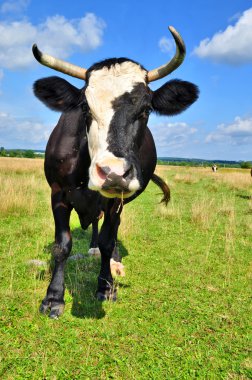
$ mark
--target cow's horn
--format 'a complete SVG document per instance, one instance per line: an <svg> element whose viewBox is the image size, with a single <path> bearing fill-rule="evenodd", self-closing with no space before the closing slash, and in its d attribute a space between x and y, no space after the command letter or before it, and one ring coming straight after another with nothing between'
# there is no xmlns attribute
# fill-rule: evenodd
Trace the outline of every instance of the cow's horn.
<svg viewBox="0 0 252 380"><path fill-rule="evenodd" d="M54 57L47 54L43 54L38 48L36 44L34 44L32 48L33 54L37 61L42 64L55 70L74 77L81 79L86 79L86 69L72 64L62 60L55 58Z"/></svg>
<svg viewBox="0 0 252 380"><path fill-rule="evenodd" d="M162 78L168 75L169 74L181 65L184 59L186 51L185 45L183 40L179 33L175 30L175 28L169 25L169 29L175 41L176 45L176 51L175 55L171 60L171 61L166 64L159 67L148 72L147 76L148 82L151 82Z"/></svg>

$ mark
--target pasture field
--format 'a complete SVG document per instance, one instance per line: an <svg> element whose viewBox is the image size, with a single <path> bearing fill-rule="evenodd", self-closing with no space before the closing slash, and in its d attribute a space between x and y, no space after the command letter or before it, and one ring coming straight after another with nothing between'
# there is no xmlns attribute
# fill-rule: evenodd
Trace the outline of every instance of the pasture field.
<svg viewBox="0 0 252 380"><path fill-rule="evenodd" d="M72 254L83 253L83 259L68 262L65 275L66 281L65 312L59 320L52 320L38 313L39 304L45 294L50 276L50 252L53 241L54 225L50 209L50 190L43 176L43 160L0 158L0 216L0 261L1 300L0 307L0 378L5 380L44 379L60 380L65 379L162 379L208 379L243 380L252 378L251 337L250 333L251 321L250 297L251 292L252 180L249 171L236 169L221 169L216 173L212 173L210 168L195 168L158 166L157 171L170 185L172 198L167 208L159 204L161 198L160 191L154 184L150 184L144 194L124 208L119 237L119 245L126 271L126 277L116 279L118 290L118 302L99 303L94 297L100 260L87 256L90 235L90 231L82 232L74 212L71 221L74 244ZM43 261L40 267L28 262L35 259Z"/></svg>

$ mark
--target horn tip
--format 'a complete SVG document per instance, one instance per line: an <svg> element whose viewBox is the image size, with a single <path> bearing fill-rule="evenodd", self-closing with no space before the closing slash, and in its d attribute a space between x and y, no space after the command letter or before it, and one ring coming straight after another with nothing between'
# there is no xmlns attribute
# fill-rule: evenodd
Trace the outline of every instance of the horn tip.
<svg viewBox="0 0 252 380"><path fill-rule="evenodd" d="M168 28L170 32L173 36L176 35L174 36L179 36L179 32L172 26L170 26L172 25L168 26Z"/></svg>
<svg viewBox="0 0 252 380"><path fill-rule="evenodd" d="M41 53L39 49L38 48L36 43L34 43L32 47L32 51L34 56L36 59L36 60L40 61L41 57Z"/></svg>
<svg viewBox="0 0 252 380"><path fill-rule="evenodd" d="M175 40L177 45L178 45L179 50L180 48L181 53L185 54L186 51L185 44L179 32L172 26L168 26L168 28L170 32Z"/></svg>

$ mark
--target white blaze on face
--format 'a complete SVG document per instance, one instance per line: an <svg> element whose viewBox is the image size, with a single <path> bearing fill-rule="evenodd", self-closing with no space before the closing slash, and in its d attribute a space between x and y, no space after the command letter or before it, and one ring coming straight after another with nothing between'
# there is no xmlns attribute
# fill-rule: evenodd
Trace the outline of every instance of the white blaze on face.
<svg viewBox="0 0 252 380"><path fill-rule="evenodd" d="M97 166L110 166L110 162L112 167L116 168L117 174L123 173L126 166L125 160L114 156L108 149L108 145L107 141L110 124L114 114L113 105L113 101L127 92L131 92L136 84L142 83L146 84L146 71L142 69L139 65L129 61L122 62L124 63L114 65L109 68L105 67L99 70L91 72L87 88L85 94L93 118L88 134L88 142L91 161L89 172L89 189L99 190L103 182L101 178L97 174ZM139 186L138 182L135 178L135 187ZM131 187L134 187L132 182Z"/></svg>

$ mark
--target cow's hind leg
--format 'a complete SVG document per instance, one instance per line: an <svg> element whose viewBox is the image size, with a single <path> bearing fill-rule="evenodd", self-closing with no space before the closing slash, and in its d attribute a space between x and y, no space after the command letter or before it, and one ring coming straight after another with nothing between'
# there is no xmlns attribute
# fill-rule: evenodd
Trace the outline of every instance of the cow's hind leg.
<svg viewBox="0 0 252 380"><path fill-rule="evenodd" d="M47 290L46 296L43 300L40 307L40 312L45 313L49 312L49 316L52 318L56 318L63 313L65 304L64 299L64 292L65 288L64 283L64 268L72 247L72 241L70 231L69 223L71 208L62 198L62 191L52 195L52 206L55 223L55 243L53 248L54 268L51 281Z"/></svg>
<svg viewBox="0 0 252 380"><path fill-rule="evenodd" d="M78 214L82 229L85 230L89 227L90 224L92 224L92 231L91 240L90 242L88 254L91 256L100 256L100 251L98 245L98 236L99 232L98 228L99 220L103 215L103 213L98 214L98 216L92 214L91 219L89 215L89 214L84 215L86 214L79 212L78 213Z"/></svg>
<svg viewBox="0 0 252 380"><path fill-rule="evenodd" d="M100 251L98 245L98 223L99 221L97 217L92 223L92 234L89 249L88 253L92 256L100 256Z"/></svg>

